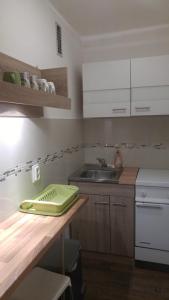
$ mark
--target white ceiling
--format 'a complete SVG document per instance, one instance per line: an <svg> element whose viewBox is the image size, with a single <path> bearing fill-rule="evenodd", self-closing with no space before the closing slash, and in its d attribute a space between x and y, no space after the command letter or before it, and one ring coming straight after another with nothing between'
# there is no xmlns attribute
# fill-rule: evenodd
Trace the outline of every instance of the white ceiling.
<svg viewBox="0 0 169 300"><path fill-rule="evenodd" d="M94 35L114 32L127 30L137 28L141 28L160 25L169 23L169 0L51 0L51 1L64 18L82 35Z"/></svg>

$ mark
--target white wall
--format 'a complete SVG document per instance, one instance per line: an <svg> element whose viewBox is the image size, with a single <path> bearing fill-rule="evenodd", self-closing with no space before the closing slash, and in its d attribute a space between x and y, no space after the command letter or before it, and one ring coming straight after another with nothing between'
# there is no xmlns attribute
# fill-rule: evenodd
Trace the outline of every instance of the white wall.
<svg viewBox="0 0 169 300"><path fill-rule="evenodd" d="M17 210L20 201L24 199L29 199L40 191L50 183L67 183L68 176L73 172L80 167L83 162L83 152L81 147L82 143L82 120L70 120L32 119L12 118L10 119L0 119L0 186L0 221L8 216L12 213ZM41 172L41 181L32 185L31 176L31 165L35 164L38 160ZM11 172L10 176L4 176L4 172ZM4 134L2 133L5 126ZM1 181L5 177L5 181ZM19 169L21 172L17 173Z"/></svg>
<svg viewBox="0 0 169 300"><path fill-rule="evenodd" d="M134 57L140 57L158 55L169 54L169 24L159 26L140 29L136 29L120 32L109 34L100 35L92 36L87 36L82 38L83 48L83 62L105 61L106 60L122 59Z"/></svg>
<svg viewBox="0 0 169 300"><path fill-rule="evenodd" d="M81 147L82 141L82 131L81 108L82 104L81 85L81 64L82 60L81 41L79 36L55 10L47 0L0 0L0 51L11 56L28 63L41 68L47 68L64 66L68 67L68 82L69 96L71 99L71 110L64 110L52 108L45 108L45 117L41 119L7 118L0 118L0 220L4 219L17 210L19 202L26 198L30 198L50 183L66 183L69 175L83 163L83 151ZM56 55L55 21L62 25L63 39L63 58ZM31 177L31 164L34 164L40 157L41 177L41 181L37 184L32 184ZM55 155L61 158L54 158ZM21 172L17 173L20 168Z"/></svg>
<svg viewBox="0 0 169 300"><path fill-rule="evenodd" d="M80 37L60 15L56 11L50 3L46 0L28 0L30 1L22 0L0 0L0 51L28 63L41 68L49 68L63 66L68 66L68 88L69 96L71 99L71 111L53 109L45 109L46 113L46 117L63 118L80 118L81 116L82 97L81 92L81 64L82 54ZM56 53L56 45L55 22L57 22L62 26L63 34L63 57L57 56Z"/></svg>

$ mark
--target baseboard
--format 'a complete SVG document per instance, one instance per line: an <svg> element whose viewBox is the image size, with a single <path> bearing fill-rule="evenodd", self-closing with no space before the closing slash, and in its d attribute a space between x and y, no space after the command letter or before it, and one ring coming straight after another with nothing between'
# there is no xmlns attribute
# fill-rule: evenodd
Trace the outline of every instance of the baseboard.
<svg viewBox="0 0 169 300"><path fill-rule="evenodd" d="M169 265L159 263L149 262L137 260L135 260L135 266L141 268L152 270L165 272L169 273Z"/></svg>

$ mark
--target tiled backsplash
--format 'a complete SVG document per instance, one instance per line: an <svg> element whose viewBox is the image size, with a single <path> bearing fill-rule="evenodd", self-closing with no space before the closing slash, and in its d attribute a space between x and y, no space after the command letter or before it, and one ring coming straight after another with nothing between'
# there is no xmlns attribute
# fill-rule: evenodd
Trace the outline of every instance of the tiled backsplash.
<svg viewBox="0 0 169 300"><path fill-rule="evenodd" d="M161 144L163 143L157 144L143 144L129 143L129 144L124 142L116 144L102 144L98 142L94 144L84 144L84 148L87 149L98 148L98 147L102 148L106 148L117 149L141 149L150 148L158 150L163 149L169 149L169 145Z"/></svg>
<svg viewBox="0 0 169 300"><path fill-rule="evenodd" d="M5 181L10 176L16 176L20 175L24 173L30 172L32 170L32 166L38 163L40 166L43 165L45 165L44 166L55 162L63 158L64 158L65 154L67 154L71 155L71 154L79 151L83 148L82 143L81 145L77 145L68 147L59 151L57 151L51 154L47 154L43 156L20 164L13 168L9 169L4 172L0 174L0 183Z"/></svg>
<svg viewBox="0 0 169 300"><path fill-rule="evenodd" d="M126 118L86 119L84 122L85 157L85 162L88 163L96 162L96 157L104 157L108 163L112 162L116 149L120 148L124 159L124 166L135 166L147 168L169 168L169 116L156 116L154 117L140 117Z"/></svg>
<svg viewBox="0 0 169 300"><path fill-rule="evenodd" d="M88 162L95 162L95 156L93 160L93 156L91 152L96 153L96 156L100 156L98 155L101 151L104 157L105 157L107 150L107 155L109 151L109 156L113 155L112 152L120 148L122 152L125 152L125 150L147 150L149 151L150 149L155 150L167 150L169 154L169 145L161 144L163 143L157 144L140 144L130 143L130 144L123 142L124 143L108 144L102 144L98 142L94 144L92 144L86 143L67 147L58 151L30 160L26 162L21 163L13 168L11 168L7 170L0 174L0 183L5 181L6 180L11 176L16 176L21 175L24 173L31 172L32 168L32 166L38 163L41 166L43 166L54 163L61 159L64 159L65 155L66 154L70 155L83 149L84 149L87 154L87 150L91 155L91 156ZM159 151L157 154L160 155ZM71 157L68 158L71 159Z"/></svg>

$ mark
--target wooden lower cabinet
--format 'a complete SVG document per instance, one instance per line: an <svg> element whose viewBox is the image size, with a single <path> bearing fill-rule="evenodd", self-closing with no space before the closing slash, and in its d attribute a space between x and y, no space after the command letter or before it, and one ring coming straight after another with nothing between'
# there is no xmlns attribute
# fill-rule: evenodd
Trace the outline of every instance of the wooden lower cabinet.
<svg viewBox="0 0 169 300"><path fill-rule="evenodd" d="M72 238L80 240L83 250L94 251L132 257L134 256L134 186L125 186L113 185L113 187L108 189L105 185L85 184L79 184L79 187L82 192L90 198L87 203L77 215L72 222L71 227ZM97 192L98 190L98 194L94 194Z"/></svg>
<svg viewBox="0 0 169 300"><path fill-rule="evenodd" d="M111 247L111 253L126 256L133 257L134 255L134 203L133 199L120 197L116 197L110 196L110 225Z"/></svg>
<svg viewBox="0 0 169 300"><path fill-rule="evenodd" d="M81 241L82 249L90 251L94 251L108 253L110 252L110 244L109 221L109 197L100 195L86 195L90 197L87 203L77 215L74 219L71 225L72 237Z"/></svg>

